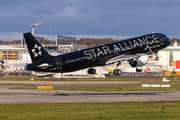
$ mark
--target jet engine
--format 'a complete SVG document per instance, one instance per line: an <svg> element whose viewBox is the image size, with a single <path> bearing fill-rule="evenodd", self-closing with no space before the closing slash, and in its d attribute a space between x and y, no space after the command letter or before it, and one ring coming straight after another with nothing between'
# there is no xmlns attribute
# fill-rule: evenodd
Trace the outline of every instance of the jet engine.
<svg viewBox="0 0 180 120"><path fill-rule="evenodd" d="M142 66L148 63L148 56L146 55L144 55L135 60L133 59L129 61L129 64L133 67L137 67Z"/></svg>

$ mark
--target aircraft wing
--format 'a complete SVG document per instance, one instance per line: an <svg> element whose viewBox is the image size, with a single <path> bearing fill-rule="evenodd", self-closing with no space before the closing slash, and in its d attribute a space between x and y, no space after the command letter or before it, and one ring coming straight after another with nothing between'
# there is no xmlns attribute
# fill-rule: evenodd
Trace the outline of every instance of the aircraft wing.
<svg viewBox="0 0 180 120"><path fill-rule="evenodd" d="M132 59L136 59L143 55L144 55L146 54L141 54L131 55L124 54L117 56L110 59L106 62L106 65L113 64L117 62L126 61L128 61Z"/></svg>

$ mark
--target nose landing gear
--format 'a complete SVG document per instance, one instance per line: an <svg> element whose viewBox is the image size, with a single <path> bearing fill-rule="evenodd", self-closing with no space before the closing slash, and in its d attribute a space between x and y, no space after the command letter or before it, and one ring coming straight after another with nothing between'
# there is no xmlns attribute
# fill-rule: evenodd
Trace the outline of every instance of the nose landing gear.
<svg viewBox="0 0 180 120"><path fill-rule="evenodd" d="M159 61L160 59L157 55L155 58L156 61Z"/></svg>
<svg viewBox="0 0 180 120"><path fill-rule="evenodd" d="M158 52L155 52L155 57L156 55L155 60L158 61L160 60L160 58L158 55Z"/></svg>

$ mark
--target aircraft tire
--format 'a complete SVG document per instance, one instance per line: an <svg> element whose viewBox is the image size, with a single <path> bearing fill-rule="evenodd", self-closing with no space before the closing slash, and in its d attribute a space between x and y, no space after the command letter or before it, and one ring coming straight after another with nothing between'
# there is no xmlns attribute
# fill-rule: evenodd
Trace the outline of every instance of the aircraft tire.
<svg viewBox="0 0 180 120"><path fill-rule="evenodd" d="M94 69L88 69L88 74L96 74L96 70Z"/></svg>
<svg viewBox="0 0 180 120"><path fill-rule="evenodd" d="M119 68L117 71L117 75L121 75L122 73L122 72Z"/></svg>
<svg viewBox="0 0 180 120"><path fill-rule="evenodd" d="M155 57L155 60L158 61L161 59L159 57Z"/></svg>
<svg viewBox="0 0 180 120"><path fill-rule="evenodd" d="M96 70L95 69L91 69L91 74L95 74L96 72Z"/></svg>
<svg viewBox="0 0 180 120"><path fill-rule="evenodd" d="M114 71L114 75L121 75L122 73L123 72L119 69L115 69Z"/></svg>
<svg viewBox="0 0 180 120"><path fill-rule="evenodd" d="M117 69L114 70L114 75L117 75Z"/></svg>
<svg viewBox="0 0 180 120"><path fill-rule="evenodd" d="M88 74L91 74L91 69L88 69Z"/></svg>

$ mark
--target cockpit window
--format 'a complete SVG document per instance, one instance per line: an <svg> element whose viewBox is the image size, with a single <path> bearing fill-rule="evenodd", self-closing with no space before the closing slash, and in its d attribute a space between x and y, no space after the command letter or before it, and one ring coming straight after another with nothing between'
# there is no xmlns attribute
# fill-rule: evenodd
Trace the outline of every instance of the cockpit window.
<svg viewBox="0 0 180 120"><path fill-rule="evenodd" d="M166 37L165 35L165 39L168 39L167 35Z"/></svg>

